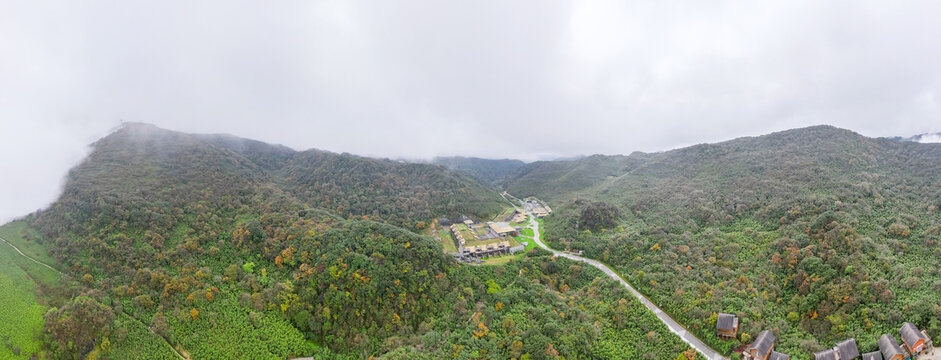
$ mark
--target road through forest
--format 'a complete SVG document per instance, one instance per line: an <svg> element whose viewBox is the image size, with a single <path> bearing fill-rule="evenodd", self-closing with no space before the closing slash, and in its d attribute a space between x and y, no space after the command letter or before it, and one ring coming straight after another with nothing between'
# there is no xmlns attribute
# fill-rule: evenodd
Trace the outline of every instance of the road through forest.
<svg viewBox="0 0 941 360"><path fill-rule="evenodd" d="M524 211L529 215L529 227L534 231L533 239L538 246L553 253L554 255L589 264L600 270L610 277L616 280L633 294L646 307L656 315L672 332L676 334L685 342L709 360L727 360L728 358L723 356L687 330L666 313L644 296L606 265L595 260L552 249L541 241L539 230L539 224L530 210L525 208L520 208L512 201L506 198L509 196L518 201L523 202L510 195L504 193L504 198L519 210Z"/></svg>

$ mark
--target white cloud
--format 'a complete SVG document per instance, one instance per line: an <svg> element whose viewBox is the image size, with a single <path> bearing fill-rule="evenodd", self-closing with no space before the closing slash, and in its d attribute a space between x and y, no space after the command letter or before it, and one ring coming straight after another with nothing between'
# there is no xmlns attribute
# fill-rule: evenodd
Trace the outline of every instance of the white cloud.
<svg viewBox="0 0 941 360"><path fill-rule="evenodd" d="M267 2L239 1L114 1L49 3L13 0L0 3L0 124L7 141L0 144L7 170L36 181L4 180L1 200L9 204L1 219L47 204L67 168L83 155L88 142L123 120L153 123L166 128L194 132L224 132L304 149L312 147L370 155L411 158L453 154L534 159L541 156L648 151L823 123L852 129L873 137L941 131L941 113L936 96L941 90L941 24L936 19L941 2L809 1L566 2L562 1L290 1Z"/></svg>

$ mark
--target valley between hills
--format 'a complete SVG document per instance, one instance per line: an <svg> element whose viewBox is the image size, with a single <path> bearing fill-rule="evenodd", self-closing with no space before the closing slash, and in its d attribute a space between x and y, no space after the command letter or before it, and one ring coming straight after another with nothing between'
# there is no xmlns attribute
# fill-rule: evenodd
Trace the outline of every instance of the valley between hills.
<svg viewBox="0 0 941 360"><path fill-rule="evenodd" d="M941 337L941 145L864 137L849 130L819 126L661 152L590 156L571 160L526 162L442 157L422 164L312 150L301 151L227 135L184 134L144 124L127 124L93 144L88 158L68 172L61 196L48 207L0 227L0 359L287 359L291 358L478 359L740 359L744 350L773 334L774 351L804 360L852 338L860 354L879 350L878 340L887 333L904 344L899 328L910 322L930 340ZM720 313L737 318L735 336L719 337L716 330ZM463 245L446 223L484 224L457 232L476 236ZM494 252L466 259L461 254L474 243ZM525 199L537 199L552 210L538 216Z"/></svg>

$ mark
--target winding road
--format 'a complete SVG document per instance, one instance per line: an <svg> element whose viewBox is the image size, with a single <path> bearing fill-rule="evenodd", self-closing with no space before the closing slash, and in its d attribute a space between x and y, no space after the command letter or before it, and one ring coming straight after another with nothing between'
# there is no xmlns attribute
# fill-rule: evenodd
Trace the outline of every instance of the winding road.
<svg viewBox="0 0 941 360"><path fill-rule="evenodd" d="M517 210L524 211L529 215L529 226L534 232L533 239L538 246L553 253L554 255L589 264L600 270L612 278L616 280L631 292L640 302L657 316L670 330L681 338L685 342L709 360L728 360L728 358L723 356L687 330L666 313L648 299L606 265L595 260L552 249L541 241L539 230L539 224L529 209L521 209L505 196L513 196L503 193L504 199L511 203Z"/></svg>

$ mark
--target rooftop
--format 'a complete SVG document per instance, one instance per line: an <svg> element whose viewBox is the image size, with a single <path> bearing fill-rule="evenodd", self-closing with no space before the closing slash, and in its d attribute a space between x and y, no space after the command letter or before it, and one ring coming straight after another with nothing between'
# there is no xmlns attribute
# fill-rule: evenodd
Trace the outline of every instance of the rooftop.
<svg viewBox="0 0 941 360"><path fill-rule="evenodd" d="M915 325L909 322L903 324L900 330L901 338L902 336L903 341L912 346L919 340L925 340L922 333L919 331Z"/></svg>
<svg viewBox="0 0 941 360"><path fill-rule="evenodd" d="M860 355L856 341L852 338L851 338L840 342L839 342L835 348L838 352L840 356L840 359L854 359L859 357Z"/></svg>
<svg viewBox="0 0 941 360"><path fill-rule="evenodd" d="M903 351L894 337L885 333L877 342L880 351L883 358L891 360L899 355L905 356L904 355Z"/></svg>
<svg viewBox="0 0 941 360"><path fill-rule="evenodd" d="M833 349L828 349L814 353L815 359L818 360L837 360L837 352Z"/></svg>
<svg viewBox="0 0 941 360"><path fill-rule="evenodd" d="M716 324L718 330L733 330L737 327L738 319L734 315L725 313L719 313Z"/></svg>
<svg viewBox="0 0 941 360"><path fill-rule="evenodd" d="M774 335L768 330L763 330L765 331L760 332L756 339L749 347L749 349L756 349L760 355L768 355L772 348L776 339Z"/></svg>
<svg viewBox="0 0 941 360"><path fill-rule="evenodd" d="M516 231L512 226L505 222L490 222L488 224L493 231L499 234L503 234L510 233Z"/></svg>

